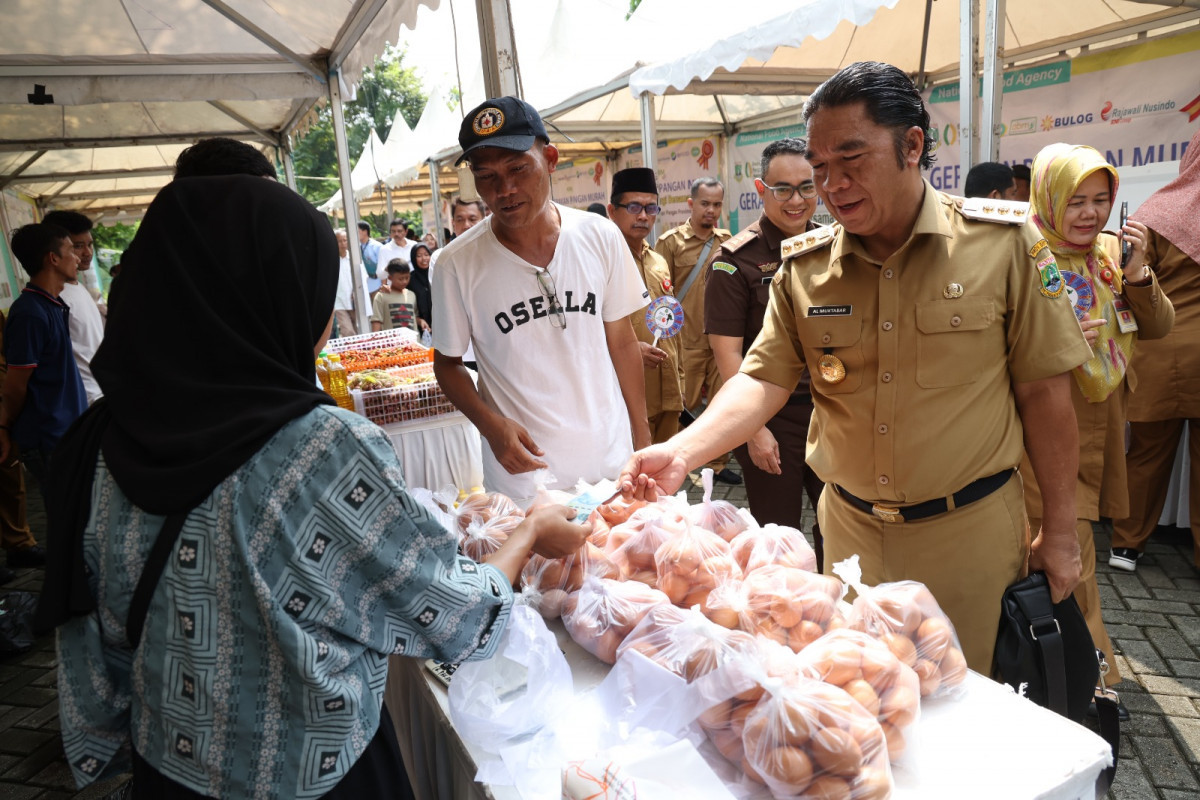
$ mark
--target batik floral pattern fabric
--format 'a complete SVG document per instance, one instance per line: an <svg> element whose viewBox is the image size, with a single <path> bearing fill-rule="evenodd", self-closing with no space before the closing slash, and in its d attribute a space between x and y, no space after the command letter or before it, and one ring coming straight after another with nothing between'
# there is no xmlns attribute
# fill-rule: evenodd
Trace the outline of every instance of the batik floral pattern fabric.
<svg viewBox="0 0 1200 800"><path fill-rule="evenodd" d="M326 405L288 424L188 516L152 600L139 649L130 651L124 636L129 600L164 518L144 513L126 499L100 460L92 496L92 512L85 534L85 557L99 609L60 628L58 638L60 713L65 751L79 786L128 768L131 746L164 776L210 796L316 798L331 790L360 756L378 727L389 654L454 661L491 656L508 617L513 593L501 571L457 555L455 536L440 527L406 492L399 463L385 435L373 423Z"/></svg>

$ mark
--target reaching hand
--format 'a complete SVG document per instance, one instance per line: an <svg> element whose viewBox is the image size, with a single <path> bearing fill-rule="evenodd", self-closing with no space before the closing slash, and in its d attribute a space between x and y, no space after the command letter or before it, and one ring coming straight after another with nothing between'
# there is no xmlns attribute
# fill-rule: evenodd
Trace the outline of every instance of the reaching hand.
<svg viewBox="0 0 1200 800"><path fill-rule="evenodd" d="M526 429L511 419L503 418L501 428L486 437L490 447L498 462L511 474L520 474L544 468L548 465L537 457L543 456L544 452L536 444Z"/></svg>
<svg viewBox="0 0 1200 800"><path fill-rule="evenodd" d="M550 559L562 558L577 552L582 548L592 528L591 524L581 524L571 521L576 515L576 510L560 505L542 505L530 508L522 525L532 525L534 540L532 551L538 555Z"/></svg>
<svg viewBox="0 0 1200 800"><path fill-rule="evenodd" d="M772 433L764 426L748 441L748 449L752 462L761 470L769 474L782 475L780 453L778 443Z"/></svg>
<svg viewBox="0 0 1200 800"><path fill-rule="evenodd" d="M680 453L668 443L656 445L635 452L623 469L618 481L624 500L641 499L653 502L661 494L669 495L678 491L687 475L687 465Z"/></svg>

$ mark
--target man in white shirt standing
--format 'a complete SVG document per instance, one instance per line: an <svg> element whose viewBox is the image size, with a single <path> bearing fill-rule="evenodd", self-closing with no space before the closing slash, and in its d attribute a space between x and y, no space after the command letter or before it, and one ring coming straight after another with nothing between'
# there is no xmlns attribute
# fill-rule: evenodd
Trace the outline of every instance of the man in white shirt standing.
<svg viewBox="0 0 1200 800"><path fill-rule="evenodd" d="M358 330L357 321L354 313L356 304L354 300L351 266L351 261L348 254L348 235L344 229L336 229L335 234L340 256L338 288L335 296L334 315L338 325L338 336L343 337L368 332ZM367 291L367 275L365 267L360 264L361 293L357 301L358 306L363 309L365 315L370 313L370 301Z"/></svg>
<svg viewBox="0 0 1200 800"><path fill-rule="evenodd" d="M389 234L391 238L381 246L378 252L377 274L381 281L386 282L386 267L394 259L400 259L406 264L410 264L411 248L417 243L407 240L407 224L402 220L397 218L392 220L389 227Z"/></svg>
<svg viewBox="0 0 1200 800"><path fill-rule="evenodd" d="M79 280L64 285L60 298L69 308L69 330L75 359L89 404L93 403L102 396L102 392L91 371L90 362L102 340L104 331L102 318L96 300ZM92 268L94 248L92 232L93 222L86 216L75 211L60 210L47 213L42 222L58 225L68 231L76 255L80 260L79 273Z"/></svg>
<svg viewBox="0 0 1200 800"><path fill-rule="evenodd" d="M525 503L536 493L532 471L547 467L556 480L547 486L569 489L580 479L591 482L618 475L623 455L650 442L640 349L628 316L646 305L648 294L620 231L607 219L553 203L550 197L550 177L559 157L535 108L515 97L490 99L467 114L459 134L464 160L469 160L478 191L493 214L445 247L433 277L434 371L445 393L479 429L489 445L484 452L485 487ZM472 343L479 369L478 390L461 358Z"/></svg>

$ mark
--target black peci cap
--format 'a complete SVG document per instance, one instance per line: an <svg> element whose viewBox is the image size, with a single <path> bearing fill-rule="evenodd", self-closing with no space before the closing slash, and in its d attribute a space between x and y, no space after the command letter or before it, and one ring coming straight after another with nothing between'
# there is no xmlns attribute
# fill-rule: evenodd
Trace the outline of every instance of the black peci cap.
<svg viewBox="0 0 1200 800"><path fill-rule="evenodd" d="M539 114L531 105L516 97L506 96L486 100L467 114L460 128L459 143L464 153L456 160L456 165L467 159L472 151L482 147L496 147L517 151L526 151L532 148L536 139L540 138L548 143L549 138Z"/></svg>
<svg viewBox="0 0 1200 800"><path fill-rule="evenodd" d="M632 167L618 171L613 175L611 196L614 201L622 194L626 192L633 192L653 194L657 196L659 194L654 169L642 167Z"/></svg>

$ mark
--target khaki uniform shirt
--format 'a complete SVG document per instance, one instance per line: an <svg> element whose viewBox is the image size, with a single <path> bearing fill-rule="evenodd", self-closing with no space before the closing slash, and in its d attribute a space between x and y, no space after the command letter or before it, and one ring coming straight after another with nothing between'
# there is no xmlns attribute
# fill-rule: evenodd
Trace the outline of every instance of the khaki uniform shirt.
<svg viewBox="0 0 1200 800"><path fill-rule="evenodd" d="M669 268L672 282L680 291L694 269L708 239L695 234L690 218L682 224L664 233L655 244L655 251L664 258ZM682 347L688 349L709 349L704 329L704 297L705 289L703 275L698 275L682 301L685 315L683 329L680 334ZM731 231L714 227L712 234L714 241L707 262L720 244L732 236ZM703 270L703 264L698 267Z"/></svg>
<svg viewBox="0 0 1200 800"><path fill-rule="evenodd" d="M1157 279L1152 276L1152 282L1144 287L1125 285L1122 294L1138 324L1131 365L1122 384L1101 403L1090 403L1072 379L1071 388L1080 441L1079 471L1076 492L1077 518L1097 521L1103 516L1118 520L1129 517L1129 498L1125 451L1125 427L1128 398L1138 396L1146 379L1140 372L1138 355L1150 340L1161 339L1172 330L1173 308ZM1031 518L1043 517L1041 493L1026 456L1022 466L1026 496L1026 505Z"/></svg>
<svg viewBox="0 0 1200 800"><path fill-rule="evenodd" d="M675 337L659 340L657 347L668 353L666 359L656 368L644 368L645 390L648 418L652 419L659 414L666 411L680 412L684 409L682 398L683 373L679 353L679 333ZM666 263L661 256L643 241L641 252L634 257L648 291L648 300L652 302L663 295L674 294L674 289ZM654 339L646 324L646 309L642 308L629 316L638 341L652 344Z"/></svg>
<svg viewBox="0 0 1200 800"><path fill-rule="evenodd" d="M781 244L787 237L764 215L748 227L722 244L711 257L703 278L705 282L704 309L705 333L741 338L743 357L750 348L761 330L769 299L771 282L781 263ZM798 402L809 393L809 376L805 371L792 398Z"/></svg>
<svg viewBox="0 0 1200 800"><path fill-rule="evenodd" d="M1164 237L1150 229L1147 245L1146 261L1152 268L1160 285L1173 303L1175 312L1174 327L1163 339L1143 342L1141 331L1132 362L1139 380L1128 402L1128 419L1135 422L1146 422L1200 418L1200 266Z"/></svg>
<svg viewBox="0 0 1200 800"><path fill-rule="evenodd" d="M1010 385L1059 375L1086 361L1091 355L1064 291L1056 297L1045 296L1033 255L1040 236L1033 225L1014 226L971 220L963 216L954 198L937 192L925 181L922 205L909 240L881 264L867 255L858 238L838 229L830 245L787 259L775 278L763 330L743 363L742 372L792 390L806 365L815 365L824 353L836 356L845 364L845 379L834 384L814 371L811 384L815 409L809 435L807 462L821 478L869 501L910 504L947 496L980 478L1018 466L1023 451L1022 428Z"/></svg>

